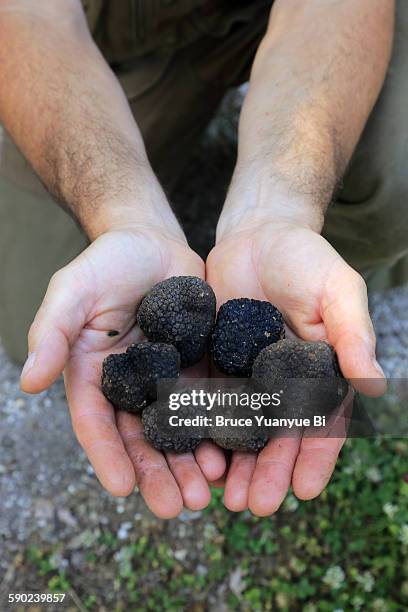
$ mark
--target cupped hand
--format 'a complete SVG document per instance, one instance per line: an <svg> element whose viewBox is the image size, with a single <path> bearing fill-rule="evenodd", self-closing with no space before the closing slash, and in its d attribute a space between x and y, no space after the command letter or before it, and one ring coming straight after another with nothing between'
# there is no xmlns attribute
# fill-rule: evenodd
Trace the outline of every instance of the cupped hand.
<svg viewBox="0 0 408 612"><path fill-rule="evenodd" d="M383 373L375 358L375 336L368 310L366 285L360 275L348 265L323 237L310 229L285 221L263 222L258 225L244 226L223 234L209 256L207 263L207 279L216 293L218 306L231 298L244 297L271 301L283 313L286 323L299 338L311 341L326 340L335 347L343 375L351 380L354 388L368 395L377 396L384 392L386 385ZM225 485L225 505L232 510L238 511L248 508L257 515L266 516L276 511L282 502L291 484L296 495L301 499L310 499L320 494L329 480L344 441L344 436L337 437L301 438L290 437L271 440L258 455L237 452L233 454Z"/></svg>
<svg viewBox="0 0 408 612"><path fill-rule="evenodd" d="M170 238L151 228L110 231L100 236L77 258L53 276L43 303L37 314L29 334L29 356L22 374L22 389L30 393L40 392L51 385L63 372L73 428L101 483L113 495L124 496L130 494L137 485L150 509L157 515L164 518L176 516L184 506L194 510L204 508L211 498L207 482L218 479L225 470L224 455L213 445L204 442L194 453L164 455L151 447L144 439L140 418L126 413L116 413L101 391L101 367L104 357L113 352L123 352L127 346L141 338L141 332L135 325L136 308L146 292L157 282L176 275L204 276L204 263L186 244L184 237L175 236Z"/></svg>

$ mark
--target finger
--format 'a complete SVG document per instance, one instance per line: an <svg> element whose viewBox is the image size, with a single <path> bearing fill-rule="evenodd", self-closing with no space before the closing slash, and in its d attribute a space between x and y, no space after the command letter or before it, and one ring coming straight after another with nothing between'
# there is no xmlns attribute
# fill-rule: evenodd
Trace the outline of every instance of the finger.
<svg viewBox="0 0 408 612"><path fill-rule="evenodd" d="M52 277L44 300L30 329L29 336L29 354L21 376L21 385L23 390L28 393L38 393L45 389L57 379L61 374L69 357L70 347L78 336L85 323L83 285L73 282L73 276L66 270L61 270Z"/></svg>
<svg viewBox="0 0 408 612"><path fill-rule="evenodd" d="M223 450L225 462L226 465L225 470L222 476L217 480L210 483L209 483L211 487L218 488L225 488L226 482L230 467L231 464L232 452L230 451Z"/></svg>
<svg viewBox="0 0 408 612"><path fill-rule="evenodd" d="M226 479L226 475L223 475L221 478L215 481L209 482L209 486L212 488L218 489L225 488Z"/></svg>
<svg viewBox="0 0 408 612"><path fill-rule="evenodd" d="M203 474L208 482L218 481L224 474L226 469L226 460L224 451L213 443L205 439L197 448L194 453L195 454L195 458Z"/></svg>
<svg viewBox="0 0 408 612"><path fill-rule="evenodd" d="M143 427L140 418L124 412L118 412L117 417L118 427L128 454L132 461L136 476L136 482L147 506L158 518L167 519L176 517L183 510L183 500L178 486L170 470L163 454L152 447L144 438Z"/></svg>
<svg viewBox="0 0 408 612"><path fill-rule="evenodd" d="M340 451L345 441L345 437L339 438L303 438L293 473L292 482L293 491L298 498L304 500L309 500L318 496L326 486L329 481L335 466Z"/></svg>
<svg viewBox="0 0 408 612"><path fill-rule="evenodd" d="M179 487L183 500L185 506L189 509L195 511L201 510L207 506L211 499L211 494L206 480L194 458L193 453L184 453L180 454L174 453L166 453L166 458L170 469Z"/></svg>
<svg viewBox="0 0 408 612"><path fill-rule="evenodd" d="M113 496L128 496L134 489L136 481L134 469L117 428L113 409L110 404L101 393L99 388L80 376L86 373L86 365L82 362L71 362L67 368L65 375L67 397L70 410L73 428L78 440L88 457L100 482Z"/></svg>
<svg viewBox="0 0 408 612"><path fill-rule="evenodd" d="M249 489L249 508L254 515L261 516L268 516L277 511L285 497L289 488L296 459L299 449L300 441L300 437L285 437L281 438L272 439L267 445L259 454L255 469Z"/></svg>
<svg viewBox="0 0 408 612"><path fill-rule="evenodd" d="M347 393L340 405L338 405L335 409L325 416L325 424L306 428L303 432L303 441L307 438L340 438L345 439L351 422L355 393L353 388L349 385Z"/></svg>
<svg viewBox="0 0 408 612"><path fill-rule="evenodd" d="M303 437L292 477L292 484L296 495L301 499L311 499L319 495L328 483L335 466L338 455L346 439L348 428L350 424L353 408L354 392L351 387L346 397L342 403L331 415L327 423L324 427L317 428L319 435L315 434L316 430L310 430L310 435L306 432Z"/></svg>
<svg viewBox="0 0 408 612"><path fill-rule="evenodd" d="M375 352L376 339L368 308L367 291L366 286L362 278L350 268L343 269L343 266L334 280L326 284L322 301L322 310L321 314L327 331L328 340L336 350L343 375L352 381L354 387L369 396L376 397L383 394L386 390L386 381L382 370L376 359ZM338 291L343 286L344 290Z"/></svg>
<svg viewBox="0 0 408 612"><path fill-rule="evenodd" d="M248 496L251 479L256 465L257 457L256 453L238 452L233 452L231 459L231 463L226 480L224 496L224 505L230 510L236 512L245 511L248 507Z"/></svg>

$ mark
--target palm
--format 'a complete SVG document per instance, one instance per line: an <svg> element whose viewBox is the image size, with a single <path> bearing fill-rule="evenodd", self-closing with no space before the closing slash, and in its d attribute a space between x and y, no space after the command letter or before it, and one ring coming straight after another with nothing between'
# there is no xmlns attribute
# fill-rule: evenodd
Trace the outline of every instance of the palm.
<svg viewBox="0 0 408 612"><path fill-rule="evenodd" d="M230 235L219 243L210 254L207 264L207 276L216 293L219 304L234 297L249 297L272 302L281 310L289 327L301 338L311 340L327 339L335 345L344 375L351 378L368 378L372 373L370 349L364 354L363 342L372 332L368 311L364 311L365 285L355 271L351 269L322 237L308 229L272 224ZM327 483L344 440L339 438L307 438L301 439L288 438L271 441L258 457L243 453L234 453L226 483L225 502L233 510L242 510L248 506L257 514L265 515L275 511L282 501L291 482L297 495L306 499L317 496ZM362 379L361 387L367 386ZM360 312L357 304L360 299Z"/></svg>
<svg viewBox="0 0 408 612"><path fill-rule="evenodd" d="M148 232L110 232L97 240L73 262L54 277L33 326L31 334L37 342L36 368L27 374L23 382L27 391L36 391L46 387L64 370L66 389L74 429L79 441L86 451L102 484L113 494L126 495L138 484L150 508L162 517L173 516L179 512L183 504L195 509L205 506L209 500L209 491L203 473L210 479L217 477L225 470L221 454L208 445L204 445L196 452L197 462L192 454L164 456L155 450L144 440L140 418L123 413L116 414L101 392L100 384L102 360L111 352L122 352L130 344L141 339L142 334L135 324L135 314L140 300L155 283L174 275L203 275L203 261L191 251L183 240L167 239Z"/></svg>
<svg viewBox="0 0 408 612"><path fill-rule="evenodd" d="M295 228L290 231L283 226L276 229L265 226L255 231L241 232L220 243L211 253L209 261L209 273L225 298L236 294L239 287L243 295L260 299L267 299L277 305L284 314L286 321L296 328L300 336L307 335L309 326L318 334L316 326L321 323L319 312L325 286L340 267L354 273L322 237L309 230ZM222 277L217 273L217 269L222 272ZM240 245L239 251L236 244Z"/></svg>

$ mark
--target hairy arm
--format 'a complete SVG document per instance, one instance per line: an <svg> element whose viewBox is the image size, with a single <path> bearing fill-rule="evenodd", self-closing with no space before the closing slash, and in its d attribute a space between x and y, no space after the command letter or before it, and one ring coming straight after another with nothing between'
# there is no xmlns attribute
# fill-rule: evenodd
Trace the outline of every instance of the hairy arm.
<svg viewBox="0 0 408 612"><path fill-rule="evenodd" d="M0 120L49 190L78 220L93 242L86 250L52 277L46 295L31 327L29 335L29 356L22 374L22 389L33 394L46 389L63 372L74 431L92 463L103 486L114 495L129 495L137 483L148 505L159 517L177 516L184 505L195 510L205 508L211 496L206 480L217 480L225 471L225 459L221 453L207 445L196 453L167 459L144 441L141 420L132 414L116 414L101 392L101 365L107 354L124 351L131 343L141 340L135 324L135 309L151 286L169 276L189 275L204 276L203 261L189 249L184 236L148 163L142 139L119 84L90 37L79 0L0 0Z"/></svg>
<svg viewBox="0 0 408 612"><path fill-rule="evenodd" d="M267 300L278 306L292 330L301 338L311 341L325 340L334 346L343 373L359 391L374 396L381 395L386 387L383 374L375 356L375 336L368 309L366 287L363 280L320 234L325 211L342 176L381 88L389 61L393 32L394 0L275 0L267 32L257 54L240 120L238 158L227 200L217 228L217 243L207 262L207 277L216 292L218 303L243 296ZM228 508L239 512L249 507L253 513L264 516L277 510L291 485L298 498L310 499L319 494L328 482L344 440L344 435L337 437L305 437L301 440L273 438L257 457L233 456L227 477L224 500Z"/></svg>
<svg viewBox="0 0 408 612"><path fill-rule="evenodd" d="M75 216L92 240L106 230L143 222L156 224L160 219L171 220L177 234L178 227L149 165L142 139L120 85L91 38L79 0L42 0L0 0L0 120L50 192Z"/></svg>
<svg viewBox="0 0 408 612"><path fill-rule="evenodd" d="M394 0L276 0L272 10L268 29L259 49L253 66L249 88L240 119L238 161L231 188L218 229L219 237L243 218L259 219L273 211L275 216L293 217L319 231L323 223L323 216L338 182L342 176L382 86L389 60L393 36Z"/></svg>

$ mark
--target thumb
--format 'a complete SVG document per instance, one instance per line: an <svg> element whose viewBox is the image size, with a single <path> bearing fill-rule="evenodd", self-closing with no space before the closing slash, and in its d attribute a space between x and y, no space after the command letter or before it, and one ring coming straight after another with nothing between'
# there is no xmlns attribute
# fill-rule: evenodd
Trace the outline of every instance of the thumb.
<svg viewBox="0 0 408 612"><path fill-rule="evenodd" d="M385 393L387 385L384 374L376 358L375 349L376 341L375 334L368 309L367 289L364 281L361 276L348 266L344 266L343 270L337 270L334 279L326 283L321 308L321 314L329 341L335 348L343 375L350 380L355 389L371 397L376 397Z"/></svg>
<svg viewBox="0 0 408 612"><path fill-rule="evenodd" d="M85 323L84 298L84 286L75 281L75 276L70 265L58 272L51 278L46 295L30 329L28 340L29 346L29 353L21 375L21 389L28 393L38 393L49 387L61 374L69 357L70 348L80 333Z"/></svg>

